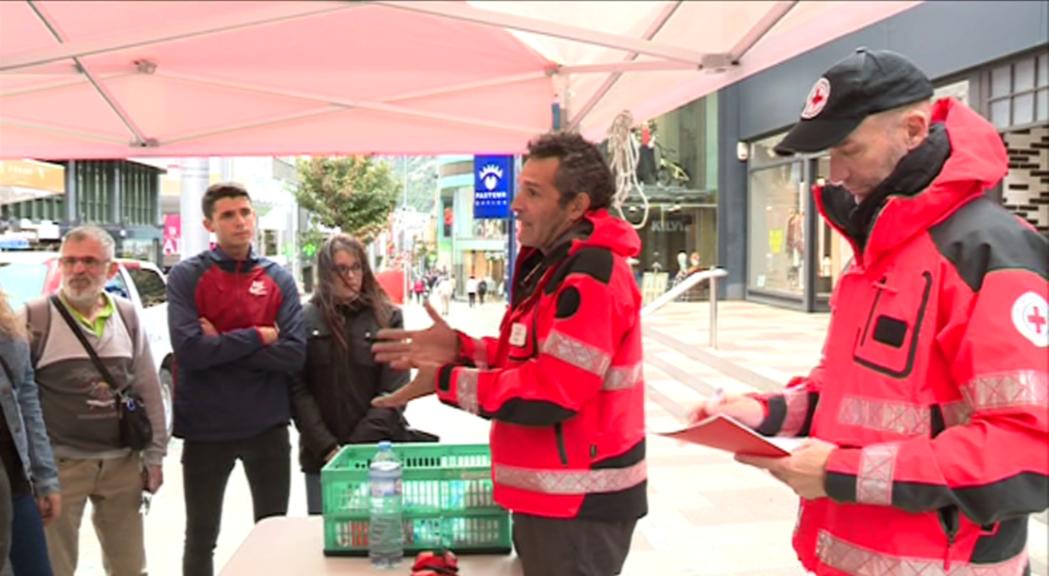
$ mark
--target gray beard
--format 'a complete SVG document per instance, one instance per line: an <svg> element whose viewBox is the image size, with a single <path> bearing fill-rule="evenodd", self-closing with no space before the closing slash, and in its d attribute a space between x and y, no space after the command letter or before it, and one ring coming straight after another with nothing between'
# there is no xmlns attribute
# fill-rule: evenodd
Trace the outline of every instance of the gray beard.
<svg viewBox="0 0 1049 576"><path fill-rule="evenodd" d="M85 310L91 309L96 303L100 296L100 292L90 291L80 294L73 293L73 290L64 285L61 290L63 296L67 303L78 309Z"/></svg>

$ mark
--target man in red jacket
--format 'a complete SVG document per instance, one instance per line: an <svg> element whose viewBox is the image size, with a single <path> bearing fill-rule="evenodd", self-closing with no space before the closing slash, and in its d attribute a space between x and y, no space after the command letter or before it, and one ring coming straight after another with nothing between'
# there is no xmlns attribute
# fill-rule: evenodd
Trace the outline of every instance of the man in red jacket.
<svg viewBox="0 0 1049 576"><path fill-rule="evenodd" d="M606 212L614 189L611 174L597 147L575 134L549 134L532 141L512 206L520 225L518 235L523 248L517 260L512 303L502 322L499 338L474 339L453 330L427 305L435 326L423 331L380 330L375 357L399 368L418 367L418 377L399 391L375 401L378 406L394 406L433 392L444 402L491 420L491 444L495 501L514 512L514 544L527 575L544 576L574 575L605 576L619 573L628 553L635 522L647 512L640 307L640 296L627 259L639 253L640 239L630 226Z"/></svg>
<svg viewBox="0 0 1049 576"><path fill-rule="evenodd" d="M699 407L695 415L726 413L764 433L812 437L789 457L778 459L740 457L740 461L767 469L803 498L793 546L805 568L819 575L941 575L1019 576L1030 573L1026 548L1028 516L1049 506L1049 409L1047 275L1049 248L1046 239L984 195L1007 173L1007 157L996 128L964 105L952 100L930 101L934 90L925 75L899 54L861 49L826 72L811 89L800 120L777 148L783 153L830 150L831 184L815 190L815 199L825 220L853 244L854 258L834 288L830 328L820 365L806 378L795 378L782 393L728 398Z"/></svg>

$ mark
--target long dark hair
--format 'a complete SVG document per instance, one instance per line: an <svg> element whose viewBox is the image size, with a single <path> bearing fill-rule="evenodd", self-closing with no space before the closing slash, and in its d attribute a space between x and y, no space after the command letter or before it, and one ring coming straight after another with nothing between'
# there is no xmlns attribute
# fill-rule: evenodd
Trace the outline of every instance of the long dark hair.
<svg viewBox="0 0 1049 576"><path fill-rule="evenodd" d="M335 254L341 251L349 252L356 257L362 269L361 287L357 297L350 305L355 309L371 309L380 327L388 328L393 311L393 306L384 290L378 283L368 262L363 244L354 237L344 234L335 234L326 240L318 253L318 284L311 299L312 303L319 308L325 321L333 333L336 340L344 350L349 348L346 338L344 317L336 308L338 304L332 290L334 283L342 281L335 269Z"/></svg>

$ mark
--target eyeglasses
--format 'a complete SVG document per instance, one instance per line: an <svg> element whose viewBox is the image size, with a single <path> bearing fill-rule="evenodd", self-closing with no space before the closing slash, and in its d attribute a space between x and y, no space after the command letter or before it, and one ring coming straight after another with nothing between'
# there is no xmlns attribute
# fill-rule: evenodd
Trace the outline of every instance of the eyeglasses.
<svg viewBox="0 0 1049 576"><path fill-rule="evenodd" d="M101 260L94 257L78 257L64 256L59 258L59 262L62 267L70 269L75 268L78 263L83 264L85 268L97 270L108 263L108 260Z"/></svg>
<svg viewBox="0 0 1049 576"><path fill-rule="evenodd" d="M359 263L351 266L341 265L336 265L333 270L340 276L348 276L352 275L359 276L363 273L363 268Z"/></svg>

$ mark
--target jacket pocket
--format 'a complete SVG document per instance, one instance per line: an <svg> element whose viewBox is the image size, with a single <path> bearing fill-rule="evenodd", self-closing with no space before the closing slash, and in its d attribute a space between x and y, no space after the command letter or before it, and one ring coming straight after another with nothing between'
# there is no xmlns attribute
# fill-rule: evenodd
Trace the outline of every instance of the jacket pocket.
<svg viewBox="0 0 1049 576"><path fill-rule="evenodd" d="M327 366L332 362L331 353L332 338L330 333L324 333L317 331L313 331L308 335L307 342L307 363L311 366Z"/></svg>
<svg viewBox="0 0 1049 576"><path fill-rule="evenodd" d="M555 439L559 458L562 465L566 467L568 466L568 458L565 445L563 427L562 423L558 423L554 425Z"/></svg>
<svg viewBox="0 0 1049 576"><path fill-rule="evenodd" d="M883 277L874 287L876 291L866 322L857 338L853 355L857 363L870 369L894 378L906 378L914 368L921 328L926 315L932 290L933 280L931 272L924 271L919 275L904 275Z"/></svg>

